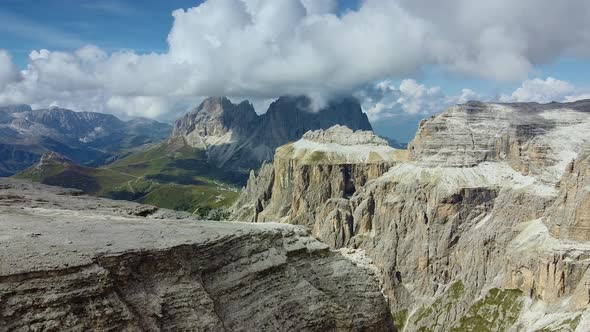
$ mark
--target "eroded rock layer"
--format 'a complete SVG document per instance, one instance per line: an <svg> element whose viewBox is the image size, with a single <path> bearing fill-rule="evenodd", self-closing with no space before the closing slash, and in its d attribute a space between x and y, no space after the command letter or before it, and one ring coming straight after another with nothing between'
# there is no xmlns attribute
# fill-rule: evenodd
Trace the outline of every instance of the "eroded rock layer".
<svg viewBox="0 0 590 332"><path fill-rule="evenodd" d="M35 330L53 331L70 330L124 330L167 331L188 330L203 331L364 330L383 331L392 329L391 317L374 271L329 250L327 246L309 236L308 231L291 225L230 223L198 221L189 216L136 204L82 196L76 191L4 179L0 183L0 222L3 230L0 241L0 330L22 331Z"/></svg>
<svg viewBox="0 0 590 332"><path fill-rule="evenodd" d="M257 222L282 221L306 226L313 230L314 236L323 232L331 238L323 237L323 241L327 241L334 247L340 247L348 243L353 234L352 225L347 223L350 210L324 213L318 207L325 205L337 206L340 199L346 200L369 181L379 177L400 160L406 159L405 152L390 147L387 142L369 131L355 131L342 126L334 126L326 130L310 131L297 141L278 148L275 154L274 164L264 164L256 177L253 172L246 187L234 206L232 218L236 220L247 220ZM328 230L324 230L323 223Z"/></svg>
<svg viewBox="0 0 590 332"><path fill-rule="evenodd" d="M259 217L266 214L284 222L307 225L317 237L336 249L343 246L362 250L377 267L398 329L407 331L585 331L590 324L590 246L587 215L590 132L590 101L564 104L489 104L472 102L454 107L421 123L415 139L409 146L409 160L398 159L383 172L357 186L350 195L332 195L325 182L306 181L315 178L310 171L298 165L297 153L291 151L292 160L276 157L274 167L267 166L249 182L263 187L246 189L244 193L259 194L257 209ZM325 199L304 200L305 209L294 209L310 193ZM370 167L369 163L348 162L340 167ZM324 169L333 164L318 159L313 169ZM288 195L281 195L280 185L291 190ZM280 211L277 206L290 206ZM276 151L293 149L287 146Z"/></svg>

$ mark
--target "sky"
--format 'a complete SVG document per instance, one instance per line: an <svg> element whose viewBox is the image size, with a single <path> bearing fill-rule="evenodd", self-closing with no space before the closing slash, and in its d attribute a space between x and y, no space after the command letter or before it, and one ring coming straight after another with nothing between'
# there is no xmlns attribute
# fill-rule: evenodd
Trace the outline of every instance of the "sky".
<svg viewBox="0 0 590 332"><path fill-rule="evenodd" d="M357 97L378 134L406 142L413 137L419 120L455 104L473 100L500 102L536 101L570 101L590 97L590 1L584 0L494 0L484 1L460 0L168 0L0 0L0 105L27 103L39 108L58 106L75 110L111 113L123 118L141 116L170 121L195 106L207 95L226 95L236 102L248 98L261 114L275 97L290 94L305 94L313 98L316 110L331 99L346 95Z"/></svg>

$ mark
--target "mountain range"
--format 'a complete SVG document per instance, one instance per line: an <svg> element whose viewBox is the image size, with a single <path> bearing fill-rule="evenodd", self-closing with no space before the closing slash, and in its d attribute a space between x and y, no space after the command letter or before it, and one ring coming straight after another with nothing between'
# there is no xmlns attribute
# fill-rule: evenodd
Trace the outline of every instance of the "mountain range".
<svg viewBox="0 0 590 332"><path fill-rule="evenodd" d="M0 176L10 176L36 163L44 152L57 152L78 163L89 166L98 166L126 155L146 145L161 141L169 136L171 131L170 125L143 118L139 118L128 121L123 121L112 115L90 112L80 112L54 107L34 110L28 105L17 105L13 106L0 107Z"/></svg>
<svg viewBox="0 0 590 332"><path fill-rule="evenodd" d="M299 96L295 97L281 97L271 104L267 112L261 115L256 114L251 103L247 101L235 104L225 97L211 97L206 99L197 107L176 121L170 136L158 143L140 146L118 145L113 137L122 132L133 133L136 141L141 135L141 129L149 132L153 127L147 126L142 128L136 125L138 120L123 122L112 116L94 113L77 113L54 108L40 111L23 110L35 114L37 121L44 125L44 133L51 133L72 145L83 146L92 155L97 151L110 151L108 156L118 156L115 160L107 163L105 158L88 161L66 149L56 149L44 155L39 162L15 176L43 183L81 189L87 193L111 198L131 200L177 210L183 210L214 218L218 217L210 215L231 204L237 195L238 188L246 184L250 170L256 170L266 161L272 161L275 149L284 144L299 139L306 131L325 128L340 124L356 130L371 130L371 125L356 99L346 98L331 102L318 110L312 109L310 98ZM136 131L117 131L117 128L129 128L131 125ZM105 128L113 128L108 134L100 128ZM17 112L12 111L13 122ZM122 157L122 150L129 153Z"/></svg>
<svg viewBox="0 0 590 332"><path fill-rule="evenodd" d="M368 257L378 274L398 331L588 331L590 316L590 99L567 103L493 103L471 102L454 106L422 121L407 150L395 150L371 133L336 127L306 133L301 139L278 148L273 163L266 163L257 174L252 174L232 209L231 220L293 224L302 226L335 251Z"/></svg>
<svg viewBox="0 0 590 332"><path fill-rule="evenodd" d="M272 160L275 148L298 139L308 130L326 129L337 124L344 125L354 130L372 130L368 117L362 111L359 102L352 98L345 98L330 102L325 107L314 111L310 98L302 96L280 97L270 105L266 113L257 115L251 103L244 101L236 105L224 97L207 98L196 108L177 121L172 134L173 137L182 137L188 146L207 151L208 160L217 166L236 170L246 175L252 169L257 169L263 161Z"/></svg>
<svg viewBox="0 0 590 332"><path fill-rule="evenodd" d="M407 149L398 149L369 130L353 130L342 124L309 131L275 149L273 158L250 172L245 187L231 198L225 194L221 177L240 176L244 164L234 165L233 159L275 143L255 128L267 117L250 113L249 103L233 104L222 98L211 98L180 121L169 139L97 169L81 166L54 152L45 154L38 164L17 175L54 184L79 178L87 191L102 195L103 184L120 176L119 194L132 195L151 187L149 193L134 200L154 204L187 202L210 211L200 217L156 207L79 195L80 191L42 185L14 179L0 179L0 213L6 226L0 258L0 290L8 309L0 320L8 330L34 325L46 329L65 322L82 330L98 327L158 330L159 325L178 329L243 330L327 330L360 331L588 331L590 315L590 99L569 103L493 103L471 102L451 107L422 121ZM322 117L321 112L294 116L290 121ZM240 124L231 112L251 114L251 119ZM234 200L226 215L216 210L214 204L225 207ZM205 221L202 216L227 220L223 222ZM234 149L216 150L233 144ZM297 128L285 128L297 135Z"/></svg>

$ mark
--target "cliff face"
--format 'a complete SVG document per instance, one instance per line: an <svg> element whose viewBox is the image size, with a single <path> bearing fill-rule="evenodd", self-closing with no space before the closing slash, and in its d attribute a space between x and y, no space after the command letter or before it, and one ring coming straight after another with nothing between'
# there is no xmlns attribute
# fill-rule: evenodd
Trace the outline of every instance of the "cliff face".
<svg viewBox="0 0 590 332"><path fill-rule="evenodd" d="M493 104L471 103L457 106L422 122L415 139L409 146L409 160L387 165L387 171L357 187L351 194L332 197L324 181L306 182L306 186L288 186L294 189L286 197L277 194L278 202L274 202L276 185L308 178L308 170L291 167L300 160L284 162L277 156L274 166L271 203L262 205L261 215L277 206L298 207L297 200L312 193L325 199L305 200L305 213L316 216L301 223L301 209L294 213L278 213L284 222L308 225L314 234L331 246L362 249L379 268L381 278L398 326L407 331L427 330L440 331L518 330L529 331L541 330L583 331L590 322L589 293L590 243L587 238L588 158L584 150L590 147L590 103L585 101L569 104ZM330 164L319 162L313 167L326 169ZM346 167L367 167L367 163L360 165L348 162ZM262 182L266 172L255 181ZM251 194L257 191L253 188L247 188Z"/></svg>
<svg viewBox="0 0 590 332"><path fill-rule="evenodd" d="M567 167L563 178L560 184L560 193L546 217L546 223L549 228L552 235L558 238L585 241L590 241L590 150L586 150L576 159L571 162Z"/></svg>
<svg viewBox="0 0 590 332"><path fill-rule="evenodd" d="M415 138L409 145L411 158L422 165L453 167L470 167L486 161L491 162L504 161L517 171L526 175L532 175L546 182L554 183L559 180L567 164L577 156L574 152L590 146L590 140L587 133L590 128L588 120L590 109L590 102L586 100L567 104L552 103L548 104L525 103L519 104L491 104L472 102L454 107L435 117L422 121Z"/></svg>
<svg viewBox="0 0 590 332"><path fill-rule="evenodd" d="M386 141L376 136L370 131L353 131L345 126L334 126L328 129L308 132L297 142L280 147L276 151L273 165L265 164L257 176L252 173L246 187L233 207L232 220L248 220L256 222L281 221L306 226L313 230L314 236L323 233L336 235L323 239L334 246L339 247L347 243L352 236L353 225L348 222L348 211L340 213L322 213L320 209L325 203L336 204L339 200L351 197L357 189L362 188L367 182L380 176L400 160L405 159L405 153L390 147Z"/></svg>
<svg viewBox="0 0 590 332"><path fill-rule="evenodd" d="M0 254L0 330L171 330L249 331L254 330L392 330L391 317L374 271L367 267L328 250L327 246L310 237L304 229L288 225L205 222L196 220L187 215L136 204L76 195L80 192L11 180L0 180L0 211L4 231L1 238L3 249Z"/></svg>

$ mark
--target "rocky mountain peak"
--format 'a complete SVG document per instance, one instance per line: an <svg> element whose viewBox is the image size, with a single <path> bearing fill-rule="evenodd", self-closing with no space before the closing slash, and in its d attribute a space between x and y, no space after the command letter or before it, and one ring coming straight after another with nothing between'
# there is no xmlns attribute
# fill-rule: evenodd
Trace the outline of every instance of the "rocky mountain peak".
<svg viewBox="0 0 590 332"><path fill-rule="evenodd" d="M472 102L452 107L438 115L421 122L415 138L410 144L411 159L423 166L471 167L484 162L506 162L515 169L525 174L539 176L544 182L556 183L562 175L567 164L576 158L578 152L590 142L590 106L588 100L569 103L550 103L546 104L532 103L490 103Z"/></svg>
<svg viewBox="0 0 590 332"><path fill-rule="evenodd" d="M368 119L367 115L363 113L359 101L353 98L344 98L330 102L325 106L318 110L314 110L310 98L303 96L283 96L272 103L264 116L263 123L262 140L267 143L277 142L279 146L288 142L299 139L304 133L311 130L326 129L334 125L344 125L354 130L372 130L372 127Z"/></svg>
<svg viewBox="0 0 590 332"><path fill-rule="evenodd" d="M258 117L251 103L245 100L238 104L234 104L227 97L208 97L195 109L176 121L172 136L188 135L192 133L202 137L209 136L222 136L231 131L241 133L251 129L249 126L256 122Z"/></svg>
<svg viewBox="0 0 590 332"><path fill-rule="evenodd" d="M359 102L353 98L344 98L331 102L319 109L313 109L311 99L305 96L282 96L272 103L266 113L257 116L251 103L247 101L235 104L225 97L211 97L204 100L199 106L176 122L172 137L181 137L191 147L207 150L208 159L221 166L230 161L235 167L247 170L258 169L263 161L272 159L276 148L287 143L297 141L308 131L329 128L335 125L342 125L354 130L373 130L366 115L362 112Z"/></svg>
<svg viewBox="0 0 590 332"><path fill-rule="evenodd" d="M31 122L38 123L62 133L67 134L73 134L78 136L85 135L93 131L97 128L108 128L111 130L116 130L124 127L124 122L112 115L92 112L78 112L64 108L54 107L47 109L34 110L26 113L25 119Z"/></svg>
<svg viewBox="0 0 590 332"><path fill-rule="evenodd" d="M112 115L92 112L79 112L58 107L52 107L45 109L33 109L28 105L13 105L0 107L0 176L9 176L24 170L38 162L43 152L50 151L56 151L81 164L94 166L103 164L110 160L120 153L126 154L138 147L151 143L162 141L170 135L171 129L170 125L152 120L142 119L125 122Z"/></svg>

